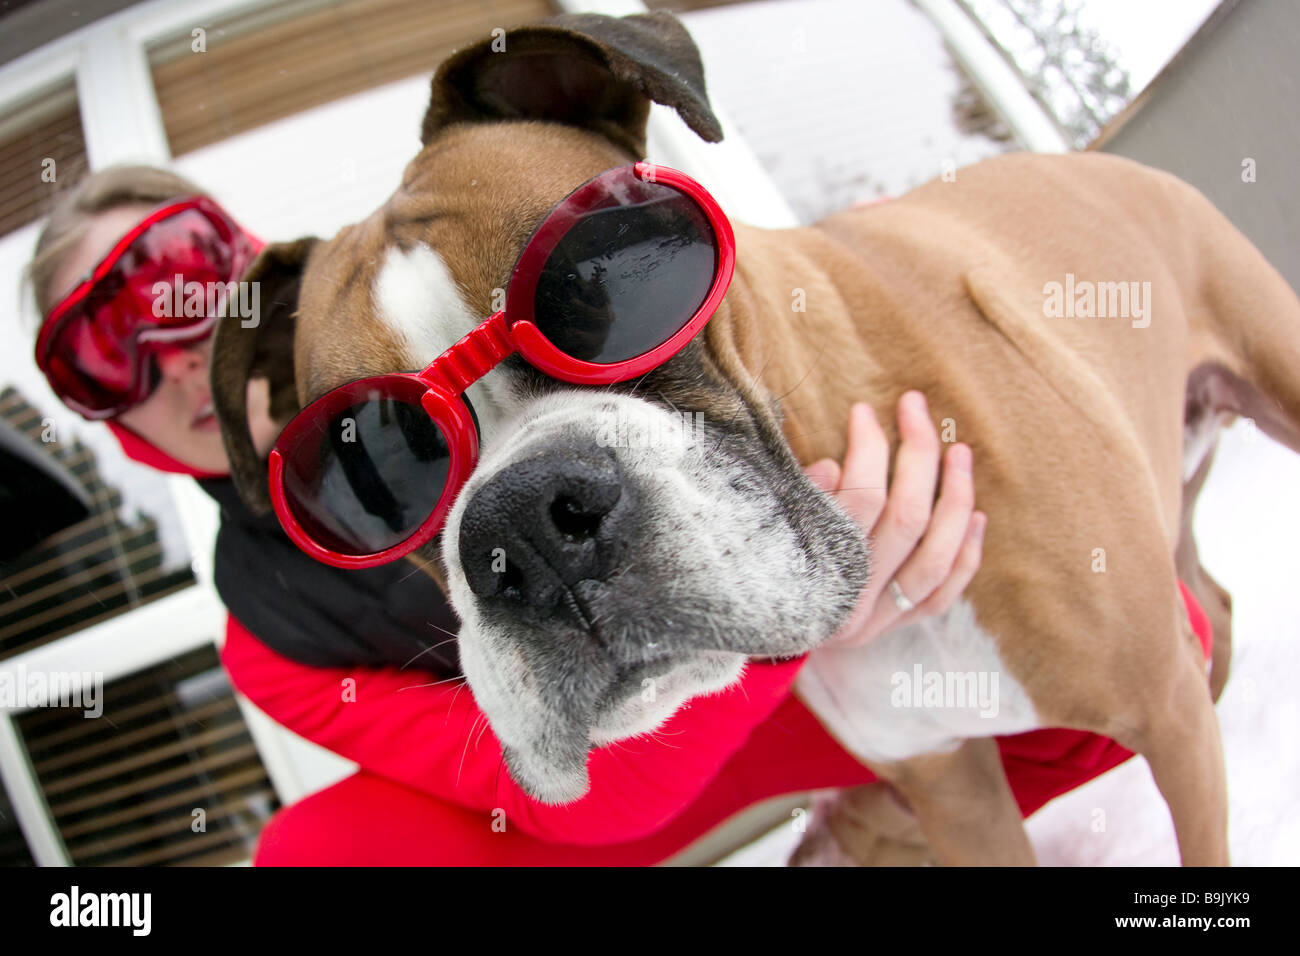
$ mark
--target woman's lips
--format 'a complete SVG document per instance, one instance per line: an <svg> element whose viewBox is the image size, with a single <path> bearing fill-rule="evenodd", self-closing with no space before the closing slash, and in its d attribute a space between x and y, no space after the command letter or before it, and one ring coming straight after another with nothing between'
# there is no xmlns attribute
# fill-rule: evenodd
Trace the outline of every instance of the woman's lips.
<svg viewBox="0 0 1300 956"><path fill-rule="evenodd" d="M191 428L200 431L211 431L218 430L219 426L214 413L212 401L208 400L200 407L192 420Z"/></svg>

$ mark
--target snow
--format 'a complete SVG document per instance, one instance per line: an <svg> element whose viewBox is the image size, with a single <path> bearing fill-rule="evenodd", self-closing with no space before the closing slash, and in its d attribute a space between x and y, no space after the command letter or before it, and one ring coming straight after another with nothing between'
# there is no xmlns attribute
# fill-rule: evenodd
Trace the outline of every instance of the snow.
<svg viewBox="0 0 1300 956"><path fill-rule="evenodd" d="M710 98L727 113L804 223L855 203L898 195L941 174L1003 151L1006 147L982 136L963 133L953 119L952 101L962 84L937 30L923 14L904 0L874 0L870 3L848 3L841 0L777 0L695 12L683 17L702 52Z"/></svg>

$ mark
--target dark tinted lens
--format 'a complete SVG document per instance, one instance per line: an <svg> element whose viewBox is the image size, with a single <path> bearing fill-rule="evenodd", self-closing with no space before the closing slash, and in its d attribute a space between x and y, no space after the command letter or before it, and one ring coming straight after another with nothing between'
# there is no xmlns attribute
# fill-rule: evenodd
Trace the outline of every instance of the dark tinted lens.
<svg viewBox="0 0 1300 956"><path fill-rule="evenodd" d="M631 174L609 181L609 196L595 208L582 213L549 256L538 283L534 304L534 321L553 344L576 359L605 364L627 360L654 349L680 330L698 310L711 287L715 271L716 243L707 219L695 202L669 186L641 181Z"/></svg>
<svg viewBox="0 0 1300 956"><path fill-rule="evenodd" d="M352 556L379 553L408 539L433 512L447 479L449 464L448 445L440 429L420 405L394 398L380 389L373 389L333 417L319 419L284 456L284 488L295 517L316 542L333 551Z"/></svg>

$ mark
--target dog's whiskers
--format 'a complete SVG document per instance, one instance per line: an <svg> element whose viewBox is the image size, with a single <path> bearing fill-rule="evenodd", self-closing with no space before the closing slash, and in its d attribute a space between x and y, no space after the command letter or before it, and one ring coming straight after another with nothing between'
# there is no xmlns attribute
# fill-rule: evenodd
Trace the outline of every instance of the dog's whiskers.
<svg viewBox="0 0 1300 956"><path fill-rule="evenodd" d="M476 715L469 732L466 736L458 769L456 780L457 785L459 784L461 773L463 769L464 760L467 753L470 737L474 734L479 719L487 719L481 714Z"/></svg>
<svg viewBox="0 0 1300 956"><path fill-rule="evenodd" d="M418 557L411 555L411 561L415 566L410 572L402 577L397 583L403 583L417 573L427 573L426 569L419 561Z"/></svg>
<svg viewBox="0 0 1300 956"><path fill-rule="evenodd" d="M673 402L661 391L658 394L660 399L671 407L675 413L680 416L681 412Z"/></svg>
<svg viewBox="0 0 1300 956"><path fill-rule="evenodd" d="M774 398L774 401L779 402L794 392L819 364L818 361L829 346L829 342L822 346L816 357L805 372L793 386L783 394Z"/></svg>
<svg viewBox="0 0 1300 956"><path fill-rule="evenodd" d="M634 397L637 389L650 373L646 372L636 379L628 393L629 397Z"/></svg>
<svg viewBox="0 0 1300 956"><path fill-rule="evenodd" d="M432 622L426 621L427 625L447 635L453 639L459 639L459 634L437 625Z"/></svg>
<svg viewBox="0 0 1300 956"><path fill-rule="evenodd" d="M462 682L458 685L449 704L447 713L444 719L444 724L450 717L451 711L459 694L468 684L467 680L462 680Z"/></svg>
<svg viewBox="0 0 1300 956"><path fill-rule="evenodd" d="M490 723L485 716L482 729L479 732L478 738L475 741L475 750L477 751L479 743L484 733L488 730Z"/></svg>
<svg viewBox="0 0 1300 956"><path fill-rule="evenodd" d="M505 763L504 752L502 752L497 769L494 788L494 794L499 798L501 786L501 775L502 771L505 767Z"/></svg>
<svg viewBox="0 0 1300 956"><path fill-rule="evenodd" d="M411 685L407 687L399 688L399 692L411 689L425 688L437 686L455 681L465 682L463 675L456 675L442 680L424 684Z"/></svg>
<svg viewBox="0 0 1300 956"><path fill-rule="evenodd" d="M447 644L454 643L459 637L453 636L452 638L424 648L404 664L402 665L401 669L405 669L411 665L414 661L425 654L430 653Z"/></svg>

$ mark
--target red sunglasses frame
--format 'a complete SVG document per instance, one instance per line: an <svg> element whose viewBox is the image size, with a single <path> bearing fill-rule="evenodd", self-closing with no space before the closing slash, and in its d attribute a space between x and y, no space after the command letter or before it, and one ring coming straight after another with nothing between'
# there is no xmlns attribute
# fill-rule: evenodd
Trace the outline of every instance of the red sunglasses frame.
<svg viewBox="0 0 1300 956"><path fill-rule="evenodd" d="M124 253L153 225L193 209L201 213L215 228L232 250L232 274L225 281L237 281L265 244L241 227L219 204L206 196L190 196L171 201L155 209L123 235L87 274L75 288L52 308L42 324L35 345L35 359L59 399L87 419L100 420L114 417L142 402L147 395L140 395L144 364L149 350L144 348L137 349L135 376L136 384L131 400L110 410L92 409L69 397L48 369L51 353L72 312L116 266ZM164 344L202 339L212 331L218 316L210 316L198 321L169 328L157 327L155 334L147 336L143 341ZM247 243L248 253L240 254L240 242Z"/></svg>
<svg viewBox="0 0 1300 956"><path fill-rule="evenodd" d="M593 363L571 357L549 341L534 321L533 302L541 272L551 253L580 217L608 195L603 181L627 173L629 167L616 167L589 180L556 205L529 240L514 266L506 292L505 306L444 351L420 372L387 373L339 386L309 404L286 425L269 456L269 480L273 507L284 531L299 548L319 561L343 568L360 569L387 563L416 550L437 534L455 498L477 463L479 449L477 428L462 393L516 351L543 373L575 385L608 385L634 378L663 364L695 337L716 311L726 293L734 271L736 252L733 229L719 204L699 183L680 171L643 161L631 165L631 171L641 181L666 185L691 198L706 217L716 239L714 281L698 309L680 329L660 345L640 355L615 363ZM317 543L294 516L284 486L284 455L312 428L358 402L381 381L386 395L424 408L448 440L449 460L446 482L428 518L406 539L382 551L362 556L336 552Z"/></svg>

